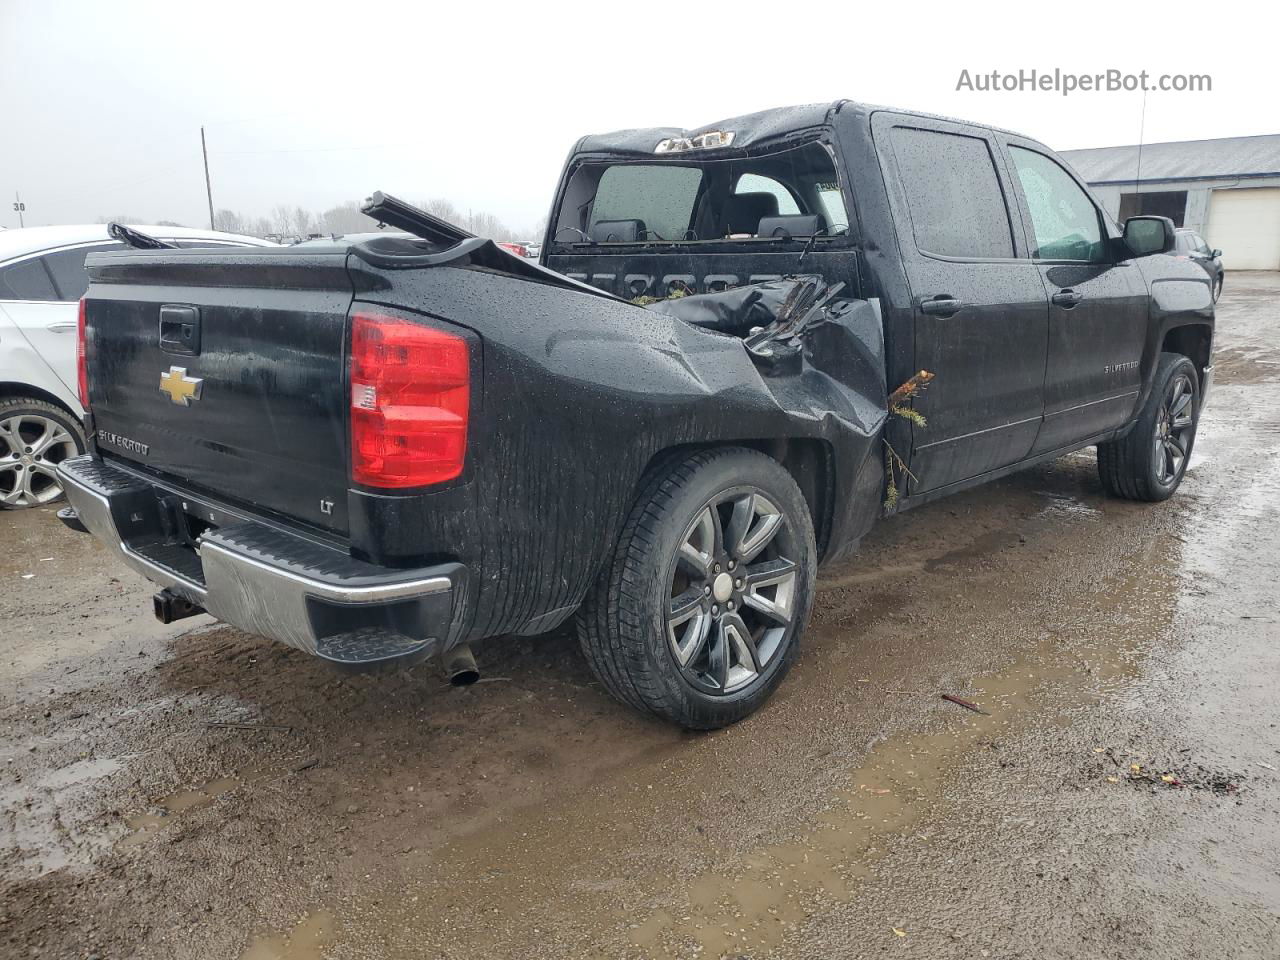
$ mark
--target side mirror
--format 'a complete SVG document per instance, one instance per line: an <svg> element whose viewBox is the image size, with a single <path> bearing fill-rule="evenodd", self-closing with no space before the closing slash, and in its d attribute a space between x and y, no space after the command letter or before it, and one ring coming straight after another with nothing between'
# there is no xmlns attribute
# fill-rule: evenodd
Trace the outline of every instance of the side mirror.
<svg viewBox="0 0 1280 960"><path fill-rule="evenodd" d="M1222 252L1220 249L1214 248L1211 253L1212 258L1219 258L1222 256Z"/></svg>
<svg viewBox="0 0 1280 960"><path fill-rule="evenodd" d="M1155 216L1136 216L1125 220L1123 235L1126 244L1135 256L1169 253L1175 248L1175 226L1170 218Z"/></svg>

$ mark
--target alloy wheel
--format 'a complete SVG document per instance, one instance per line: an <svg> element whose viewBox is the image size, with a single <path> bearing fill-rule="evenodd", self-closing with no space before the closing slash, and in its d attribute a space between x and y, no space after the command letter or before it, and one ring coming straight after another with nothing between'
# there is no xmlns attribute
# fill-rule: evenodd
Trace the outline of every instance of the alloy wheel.
<svg viewBox="0 0 1280 960"><path fill-rule="evenodd" d="M76 439L68 429L53 419L37 414L16 414L0 420L0 503L10 507L28 507L50 502L63 493L56 471L57 464L68 457L75 457L79 452Z"/></svg>
<svg viewBox="0 0 1280 960"><path fill-rule="evenodd" d="M779 656L793 626L799 573L795 535L784 514L765 494L755 489L736 488L722 493L703 506L685 532L671 564L666 629L670 651L685 678L698 689L713 695L733 694L755 682Z"/></svg>
<svg viewBox="0 0 1280 960"><path fill-rule="evenodd" d="M1157 415L1152 454L1155 477L1163 487L1174 482L1184 469L1194 434L1195 420L1194 400L1196 395L1188 374L1181 373L1172 379L1166 391Z"/></svg>

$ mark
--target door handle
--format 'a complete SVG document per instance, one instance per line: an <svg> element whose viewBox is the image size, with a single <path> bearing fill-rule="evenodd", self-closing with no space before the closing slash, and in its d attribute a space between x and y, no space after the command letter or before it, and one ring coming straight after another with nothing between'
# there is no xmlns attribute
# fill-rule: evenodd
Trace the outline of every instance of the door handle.
<svg viewBox="0 0 1280 960"><path fill-rule="evenodd" d="M160 307L159 344L162 350L169 353L196 356L200 354L201 332L199 308L191 306L165 304Z"/></svg>
<svg viewBox="0 0 1280 960"><path fill-rule="evenodd" d="M953 315L963 308L963 301L946 295L939 295L932 298L923 299L920 304L920 309L922 313L935 316L948 317Z"/></svg>
<svg viewBox="0 0 1280 960"><path fill-rule="evenodd" d="M1063 289L1052 295L1051 299L1054 304L1065 309L1070 309L1077 305L1084 299L1084 295L1070 289Z"/></svg>
<svg viewBox="0 0 1280 960"><path fill-rule="evenodd" d="M64 333L73 332L78 329L78 322L66 321L58 321L48 325L46 330L56 333Z"/></svg>

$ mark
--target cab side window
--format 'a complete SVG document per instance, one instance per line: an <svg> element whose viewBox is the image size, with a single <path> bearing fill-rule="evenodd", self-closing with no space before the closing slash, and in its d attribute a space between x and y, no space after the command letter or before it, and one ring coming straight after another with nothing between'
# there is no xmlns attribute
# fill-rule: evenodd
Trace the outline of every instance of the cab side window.
<svg viewBox="0 0 1280 960"><path fill-rule="evenodd" d="M896 126L891 133L894 151L907 200L916 247L922 253L943 257L986 259L1006 259L1014 257L1011 228L1003 194L987 142L978 137Z"/></svg>
<svg viewBox="0 0 1280 960"><path fill-rule="evenodd" d="M1037 259L1097 263L1105 262L1107 251L1098 210L1088 196L1061 166L1043 154L1012 145L1011 151L1020 186L1031 218L1034 234L1032 256Z"/></svg>

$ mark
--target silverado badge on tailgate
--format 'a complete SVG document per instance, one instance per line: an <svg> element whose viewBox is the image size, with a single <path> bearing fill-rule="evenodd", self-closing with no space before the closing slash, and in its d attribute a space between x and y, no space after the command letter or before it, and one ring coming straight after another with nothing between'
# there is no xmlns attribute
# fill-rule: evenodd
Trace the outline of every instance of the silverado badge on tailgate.
<svg viewBox="0 0 1280 960"><path fill-rule="evenodd" d="M203 379L199 378L187 377L185 367L171 366L167 372L161 374L159 387L160 391L168 395L173 403L189 407L193 401L199 400L201 396Z"/></svg>

